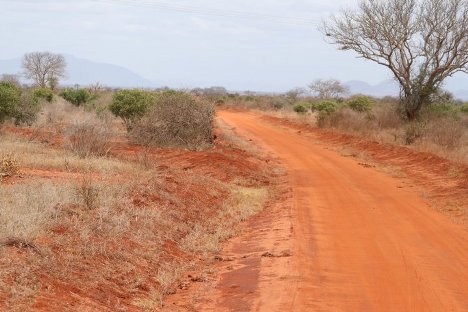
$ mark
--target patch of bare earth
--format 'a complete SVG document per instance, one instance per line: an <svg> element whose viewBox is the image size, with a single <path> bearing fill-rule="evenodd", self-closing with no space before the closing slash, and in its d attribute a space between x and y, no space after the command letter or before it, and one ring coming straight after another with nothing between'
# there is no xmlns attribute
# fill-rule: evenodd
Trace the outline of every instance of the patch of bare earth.
<svg viewBox="0 0 468 312"><path fill-rule="evenodd" d="M460 162L455 162L427 152L418 151L412 148L386 143L382 143L354 135L318 128L288 119L259 114L259 118L297 132L301 135L308 136L313 140L320 142L338 151L345 157L355 158L363 166L374 167L402 180L402 188L409 187L417 187L419 192L430 204L434 208L450 217L454 222L462 224L466 227L468 219L467 211L468 205L468 164Z"/></svg>

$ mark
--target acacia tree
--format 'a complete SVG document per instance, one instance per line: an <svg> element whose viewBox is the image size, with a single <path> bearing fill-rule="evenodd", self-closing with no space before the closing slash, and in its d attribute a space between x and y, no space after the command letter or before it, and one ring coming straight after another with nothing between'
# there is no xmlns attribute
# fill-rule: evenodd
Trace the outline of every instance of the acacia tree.
<svg viewBox="0 0 468 312"><path fill-rule="evenodd" d="M328 80L317 79L313 83L309 85L309 87L313 93L317 95L321 99L336 99L349 93L349 89L337 80L332 79Z"/></svg>
<svg viewBox="0 0 468 312"><path fill-rule="evenodd" d="M24 74L26 78L33 80L36 84L42 88L49 86L53 89L58 83L58 79L64 77L66 64L65 58L61 55L48 52L33 52L33 53L24 54L22 66L24 70Z"/></svg>
<svg viewBox="0 0 468 312"><path fill-rule="evenodd" d="M335 16L329 21L324 23L320 30L335 44L342 50L351 50L355 52L362 58L367 59L389 68L393 75L400 85L401 101L404 105L407 117L410 121L417 117L422 107L431 103L431 97L439 91L445 79L459 72L468 73L468 0L361 0L357 11L345 10Z"/></svg>

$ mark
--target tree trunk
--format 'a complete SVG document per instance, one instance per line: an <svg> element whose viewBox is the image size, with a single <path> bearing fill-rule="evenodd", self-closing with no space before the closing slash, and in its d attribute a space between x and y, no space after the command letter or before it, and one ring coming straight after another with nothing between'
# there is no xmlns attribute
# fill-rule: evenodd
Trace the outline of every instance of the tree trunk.
<svg viewBox="0 0 468 312"><path fill-rule="evenodd" d="M410 94L412 95L407 95L403 101L404 106L405 108L406 116L409 121L412 121L418 118L421 108L429 102L429 96L425 95L424 96L420 94Z"/></svg>

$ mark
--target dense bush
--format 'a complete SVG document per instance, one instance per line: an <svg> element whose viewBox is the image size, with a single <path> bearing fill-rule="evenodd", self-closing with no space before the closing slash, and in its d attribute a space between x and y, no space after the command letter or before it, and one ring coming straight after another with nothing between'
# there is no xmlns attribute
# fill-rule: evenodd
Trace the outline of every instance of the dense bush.
<svg viewBox="0 0 468 312"><path fill-rule="evenodd" d="M15 111L13 115L15 123L15 125L20 125L25 124L31 126L34 121L36 121L38 115L41 110L41 106L39 100L34 91L33 92L27 91L23 91L20 97L20 100L16 106Z"/></svg>
<svg viewBox="0 0 468 312"><path fill-rule="evenodd" d="M151 93L141 90L120 90L113 95L112 102L109 107L110 111L116 116L121 118L128 131L131 131L135 122L145 115L151 105L154 101L154 97Z"/></svg>
<svg viewBox="0 0 468 312"><path fill-rule="evenodd" d="M138 143L146 146L150 145L164 147L183 147L193 149L202 148L213 144L212 124L215 112L214 105L205 101L196 100L189 95L182 93L164 92L155 97L155 104L151 106L147 112L134 126L130 134L131 139Z"/></svg>
<svg viewBox="0 0 468 312"><path fill-rule="evenodd" d="M15 85L14 83L6 81L0 81L0 123L2 123L6 120L14 116L17 106L20 101L21 96L21 92L20 88Z"/></svg>
<svg viewBox="0 0 468 312"><path fill-rule="evenodd" d="M317 103L312 104L311 106L311 110L318 113L316 119L317 117L317 125L320 127L325 127L327 123L327 119L334 113L339 109L338 105L336 102L332 101L324 100L326 101L321 101Z"/></svg>
<svg viewBox="0 0 468 312"><path fill-rule="evenodd" d="M322 102L314 103L311 107L312 111L315 111L324 114L329 114L334 112L338 109L338 105L336 102L332 101L320 101Z"/></svg>
<svg viewBox="0 0 468 312"><path fill-rule="evenodd" d="M307 112L308 110L308 108L307 103L298 103L294 105L293 109L296 113L303 114Z"/></svg>
<svg viewBox="0 0 468 312"><path fill-rule="evenodd" d="M460 111L463 113L464 113L468 114L468 103L466 103L460 107Z"/></svg>
<svg viewBox="0 0 468 312"><path fill-rule="evenodd" d="M372 100L369 97L365 96L358 96L350 99L347 104L349 108L350 108L354 111L359 112L368 112L372 110L374 104Z"/></svg>
<svg viewBox="0 0 468 312"><path fill-rule="evenodd" d="M80 106L88 102L92 99L92 95L91 94L88 90L84 89L66 89L60 93L60 97L61 96L66 100L76 106Z"/></svg>
<svg viewBox="0 0 468 312"><path fill-rule="evenodd" d="M54 93L52 90L45 88L38 88L33 90L33 96L39 99L43 99L50 103L51 102L53 101L54 97Z"/></svg>

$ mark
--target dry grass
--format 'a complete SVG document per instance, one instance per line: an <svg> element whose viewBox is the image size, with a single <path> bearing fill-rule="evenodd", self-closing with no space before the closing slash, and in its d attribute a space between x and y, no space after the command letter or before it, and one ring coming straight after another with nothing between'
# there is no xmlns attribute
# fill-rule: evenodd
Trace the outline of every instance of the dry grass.
<svg viewBox="0 0 468 312"><path fill-rule="evenodd" d="M236 234L236 224L245 221L250 217L260 212L269 196L266 188L251 188L235 185L231 185L231 195L226 201L217 215L212 217L206 224L198 224L190 231L188 235L183 238L179 244L183 251L206 255L214 252L218 252L220 247L220 243L232 237Z"/></svg>
<svg viewBox="0 0 468 312"><path fill-rule="evenodd" d="M112 133L108 127L106 127L105 123L87 122L82 122L68 127L67 132L67 139L69 148L77 155L82 158L86 158L92 156L107 156L112 148L111 138L113 137Z"/></svg>
<svg viewBox="0 0 468 312"><path fill-rule="evenodd" d="M19 170L19 163L16 159L14 155L11 153L8 154L0 155L0 178L5 177L13 176L17 174Z"/></svg>
<svg viewBox="0 0 468 312"><path fill-rule="evenodd" d="M204 149L213 145L213 133L214 105L209 102L200 100L183 93L171 93L158 93L156 102L142 118L135 123L130 133L130 137L134 142L147 146L170 147L179 147L197 150Z"/></svg>
<svg viewBox="0 0 468 312"><path fill-rule="evenodd" d="M5 263L9 258L0 258L0 265L11 268L0 273L0 281L14 280L13 284L0 282L0 288L8 297L7 303L10 307L21 306L25 311L31 306L24 306L25 299L34 302L39 290L49 286L37 280L35 272L41 272L50 279L72 284L92 293L96 283L134 291L139 294L133 302L135 306L149 310L159 307L165 295L172 293L177 287L177 282L182 273L194 265L187 257L180 258L177 253L202 256L206 257L212 252L219 250L219 243L235 234L237 224L261 210L268 196L267 189L245 186L249 181L225 183L209 177L182 170L170 173L185 183L176 185L179 191L175 193L164 177L152 170L145 170L134 175L132 180L127 183L111 183L94 178L87 172L74 182L60 183L37 181L14 185L0 185L0 204L2 211L0 218L0 241L12 238L31 244L41 253L27 253L26 258L28 270L22 273L17 264ZM175 241L176 255L161 254L163 243ZM138 289L143 285L153 285L144 297ZM153 272L142 271L138 268L143 263L154 268ZM113 302L107 305L117 309L120 303ZM227 198L223 201L212 201L222 196ZM19 247L11 244L2 248ZM101 259L96 265L93 259ZM50 250L61 250L57 254Z"/></svg>
<svg viewBox="0 0 468 312"><path fill-rule="evenodd" d="M468 163L468 120L468 116L462 116L458 118L447 116L439 116L431 114L424 115L422 119L408 123L402 120L395 105L379 104L369 114L363 113L355 112L347 108L343 108L332 114L326 117L322 123L322 127L333 129L340 132L346 133L350 133L377 141L383 143L390 143L408 146L421 151L428 151L448 159L455 161Z"/></svg>
<svg viewBox="0 0 468 312"><path fill-rule="evenodd" d="M268 189L260 186L258 181L237 180L228 182L195 171L179 168L155 170L155 157L146 149L133 162L95 155L106 155L106 142L123 133L116 119L102 112L98 118L95 113L59 101L46 106L33 128L25 129L33 133L29 139L7 133L2 134L1 155L14 153L14 158L20 165L18 169L22 177L17 184L0 184L0 251L9 250L0 257L0 308L28 311L38 298L45 298L44 302L58 310L67 310L67 302L76 300L71 293L56 295L61 285L71 285L77 288L84 297L79 300L83 310L93 306L98 310L103 307L116 311L132 305L143 310L152 311L160 307L164 296L174 291L178 286L177 282L182 273L194 265L193 259L203 258L218 250L221 242L235 234L238 224L262 209L269 195ZM32 179L38 169L54 174L52 178ZM239 140L234 145L247 148L248 144ZM104 145L104 154L95 149ZM129 297L128 302L121 302L121 297ZM99 293L109 294L105 300ZM19 253L20 258L10 258Z"/></svg>
<svg viewBox="0 0 468 312"><path fill-rule="evenodd" d="M95 208L99 207L100 193L100 187L95 182L92 177L91 173L84 173L81 177L79 182L75 189L76 200L85 207L89 210L95 209Z"/></svg>
<svg viewBox="0 0 468 312"><path fill-rule="evenodd" d="M54 149L40 143L32 142L26 139L20 137L9 135L3 135L2 140L1 152L7 154L14 154L16 160L20 163L23 168L33 168L53 170L73 172L81 172L90 170L103 175L110 175L116 173L131 173L140 170L132 163L124 162L115 159L103 157L89 157L84 159L70 151L62 149Z"/></svg>
<svg viewBox="0 0 468 312"><path fill-rule="evenodd" d="M46 229L53 221L56 215L55 207L61 203L67 203L73 201L73 189L69 183L60 186L49 182L39 181L32 181L31 183L10 185L6 186L0 183L0 205L1 209L0 220L0 240L4 240L11 237L22 239L26 241L31 241L40 235L45 233Z"/></svg>

